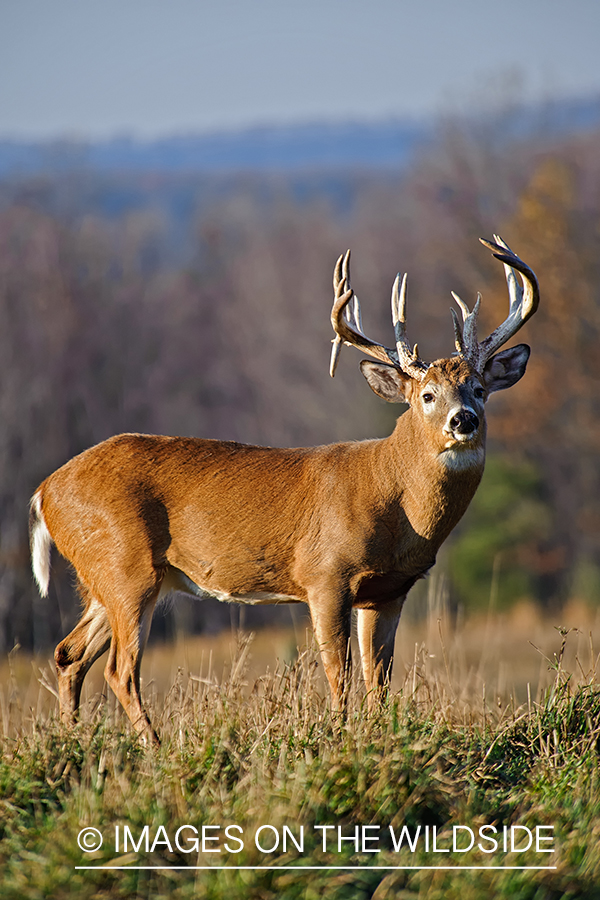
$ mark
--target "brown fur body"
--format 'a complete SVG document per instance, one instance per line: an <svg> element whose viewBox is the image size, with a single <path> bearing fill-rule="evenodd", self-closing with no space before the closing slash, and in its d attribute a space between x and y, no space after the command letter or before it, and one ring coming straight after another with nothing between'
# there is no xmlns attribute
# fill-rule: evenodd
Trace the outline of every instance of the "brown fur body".
<svg viewBox="0 0 600 900"><path fill-rule="evenodd" d="M390 672L397 621L409 588L433 566L438 549L465 511L483 474L485 430L482 401L473 397L474 385L481 390L482 380L462 359L434 363L424 385L403 385L411 405L387 439L329 445L308 449L275 449L208 440L130 434L113 437L72 459L42 483L32 502L32 534L41 523L59 550L74 566L85 606L81 621L56 650L62 712L69 721L76 714L83 679L91 663L111 644L105 676L140 732L152 731L139 696L139 668L155 604L162 593L176 587L239 602L306 602L309 606L335 705L342 704L352 608L357 608L363 672L368 690L376 693ZM450 409L466 404L479 407L483 423L472 440L459 444L442 431ZM441 406L433 420L424 418L416 395L435 384Z"/></svg>
<svg viewBox="0 0 600 900"><path fill-rule="evenodd" d="M486 429L484 405L490 393L513 386L524 374L530 350L523 344L496 353L536 311L540 296L535 275L498 236L494 242L482 241L504 265L510 300L509 317L481 343L477 336L478 300L471 312L455 294L464 322L453 316L457 356L426 365L407 341L405 325L406 279L394 281L391 306L397 349L387 349L362 333L360 306L350 285L349 251L336 262L331 319L335 334L330 371L333 376L343 343L352 344L378 360L361 362L361 369L371 388L388 402L407 402L409 407L388 439L298 449L274 449L217 441L131 434L114 437L72 459L42 483L31 500L30 528L33 570L43 596L48 593L52 541L74 567L85 608L78 624L55 651L62 718L69 722L77 715L83 678L94 660L110 647L105 676L137 731L148 739L158 739L140 701L140 665L155 606L161 595L177 588L223 600L254 603L307 602L336 709L343 705L348 678L351 613L356 608L360 656L370 706L391 674L395 633L408 590L435 562L437 551L466 510L484 471Z"/></svg>

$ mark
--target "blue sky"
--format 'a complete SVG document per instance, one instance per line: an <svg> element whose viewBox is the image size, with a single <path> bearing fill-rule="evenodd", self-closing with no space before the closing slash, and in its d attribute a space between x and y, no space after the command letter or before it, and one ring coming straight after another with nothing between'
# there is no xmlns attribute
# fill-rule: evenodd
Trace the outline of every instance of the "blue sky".
<svg viewBox="0 0 600 900"><path fill-rule="evenodd" d="M432 115L447 107L484 106L504 98L530 99L600 93L600 0L504 0L500 4L477 0L271 0L0 0L0 136L101 138L124 133L142 137L280 123Z"/></svg>

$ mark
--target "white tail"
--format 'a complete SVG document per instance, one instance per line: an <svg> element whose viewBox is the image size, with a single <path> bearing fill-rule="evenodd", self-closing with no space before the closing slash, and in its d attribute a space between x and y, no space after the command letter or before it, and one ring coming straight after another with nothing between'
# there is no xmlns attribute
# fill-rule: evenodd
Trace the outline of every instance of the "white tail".
<svg viewBox="0 0 600 900"><path fill-rule="evenodd" d="M154 608L161 594L174 588L231 601L252 603L307 602L336 708L343 705L348 678L351 609L356 609L362 669L371 705L384 688L391 672L396 628L408 590L433 566L438 549L467 508L482 475L485 455L485 401L492 392L509 387L523 376L530 351L524 344L496 353L536 310L539 299L535 274L498 238L485 243L505 266L511 304L507 321L482 343L477 338L476 322L479 300L471 313L459 299L464 321L455 320L456 356L426 364L407 340L405 325L406 280L396 279L391 302L397 348L387 349L363 334L359 304L350 285L349 253L339 259L334 275L332 375L343 343L352 344L378 360L360 363L370 387L387 401L410 403L390 438L301 449L277 449L198 439L134 435L116 436L72 459L43 482L32 500L31 533L34 574L43 594L48 591L50 540L74 567L85 609L79 623L55 650L62 717L69 722L76 716L83 679L94 660L110 647L105 677L139 733L157 739L140 699L140 666Z"/></svg>
<svg viewBox="0 0 600 900"><path fill-rule="evenodd" d="M39 490L32 498L30 506L30 544L33 573L40 592L44 598L48 595L50 576L51 551L52 539L45 522L41 508L41 495Z"/></svg>

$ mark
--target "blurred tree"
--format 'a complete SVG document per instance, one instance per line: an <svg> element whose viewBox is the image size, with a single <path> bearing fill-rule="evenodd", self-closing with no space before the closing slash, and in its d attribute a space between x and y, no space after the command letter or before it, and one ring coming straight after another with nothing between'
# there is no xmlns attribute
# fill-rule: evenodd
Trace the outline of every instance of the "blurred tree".
<svg viewBox="0 0 600 900"><path fill-rule="evenodd" d="M540 596L547 601L562 602L570 595L578 568L600 567L600 473L597 462L600 445L600 373L596 364L600 350L600 255L598 247L600 228L600 170L598 165L583 168L578 157L550 155L540 161L519 200L517 210L502 232L540 276L542 301L538 312L522 338L532 344L532 356L527 375L516 389L495 401L492 434L505 453L527 453L541 475L545 497L553 513L550 532L539 540L536 565L541 580ZM499 317L506 301L497 288L487 293L485 310Z"/></svg>
<svg viewBox="0 0 600 900"><path fill-rule="evenodd" d="M595 594L600 587L599 378L596 361L600 348L600 134L562 143L511 139L490 125L482 130L457 121L446 123L436 147L423 151L405 175L335 175L336 190L343 186L344 204L328 200L326 190L299 190L296 178L233 176L228 181L198 176L145 181L77 172L0 185L0 647L9 648L16 639L43 647L65 634L76 603L58 559L49 600L39 600L29 573L26 521L27 502L37 483L72 455L116 432L129 431L186 434L280 445L299 445L385 435L400 412L372 395L359 374L357 354L343 353L336 380L328 379L332 267L340 251L353 247L353 283L362 301L366 332L389 345L391 330L388 296L397 269L409 271L408 331L427 359L450 354L454 348L448 307L452 288L472 305L475 289L484 289L481 334L506 316L507 294L500 267L478 246L476 238L498 231L539 274L542 293L541 309L520 337L534 348L526 378L510 391L493 396L489 405L491 466L449 556L455 596L467 604L489 596L493 570L500 603L525 594L546 602L561 602L575 590ZM228 607L196 604L188 616L190 627L229 623ZM328 184L323 174L313 184Z"/></svg>
<svg viewBox="0 0 600 900"><path fill-rule="evenodd" d="M453 590L453 601L468 609L485 608L490 604L503 608L516 601L540 597L540 577L544 573L540 568L539 545L548 539L552 518L552 510L544 499L541 478L531 463L518 463L499 456L490 456L487 461L482 482L469 508L467 515L455 533L448 556L448 568Z"/></svg>

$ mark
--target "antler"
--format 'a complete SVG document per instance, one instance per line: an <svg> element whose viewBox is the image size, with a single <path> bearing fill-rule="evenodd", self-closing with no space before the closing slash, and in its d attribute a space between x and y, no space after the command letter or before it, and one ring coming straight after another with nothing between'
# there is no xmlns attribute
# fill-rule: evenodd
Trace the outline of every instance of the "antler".
<svg viewBox="0 0 600 900"><path fill-rule="evenodd" d="M454 320L455 342L458 353L470 362L478 372L482 372L485 365L492 355L514 335L537 310L539 303L539 289L537 279L533 272L508 246L498 235L494 235L494 242L483 239L479 239L504 265L510 301L509 313L505 321L480 343L477 336L477 319L481 298L479 294L472 313L456 293L451 293L461 310L463 319L462 326L454 310L450 310ZM518 283L515 270L521 275L522 287Z"/></svg>
<svg viewBox="0 0 600 900"><path fill-rule="evenodd" d="M397 352L400 368L415 377L421 380L429 365L418 357L418 344L411 348L406 336L405 312L406 308L407 276L405 273L400 283L400 274L398 274L393 285L391 302Z"/></svg>
<svg viewBox="0 0 600 900"><path fill-rule="evenodd" d="M395 334L396 349L391 349L367 337L362 330L360 304L350 284L350 250L339 257L334 270L334 302L330 319L335 333L330 364L330 376L334 376L343 343L354 346L383 363L394 366L417 380L422 380L429 365L419 358L417 344L412 350L406 335L405 313L406 309L407 277L396 276L392 292L392 316ZM477 334L477 321L481 300L479 293L472 312L456 293L452 294L462 313L462 324L455 311L451 309L454 325L455 343L458 354L471 363L480 374L493 354L513 336L537 310L539 303L539 288L535 274L508 246L497 234L494 241L479 239L504 265L510 301L509 313L505 321L480 343ZM522 288L518 283L516 272L521 276Z"/></svg>
<svg viewBox="0 0 600 900"><path fill-rule="evenodd" d="M343 343L357 348L382 362L399 368L421 380L428 367L426 363L419 359L417 344L412 351L405 333L406 276L400 281L400 274L395 279L392 294L392 316L396 340L396 350L390 349L363 334L360 305L350 283L350 249L339 257L334 270L333 284L334 288L334 302L331 315L331 321L336 336L333 341L330 368L330 376L334 376Z"/></svg>

